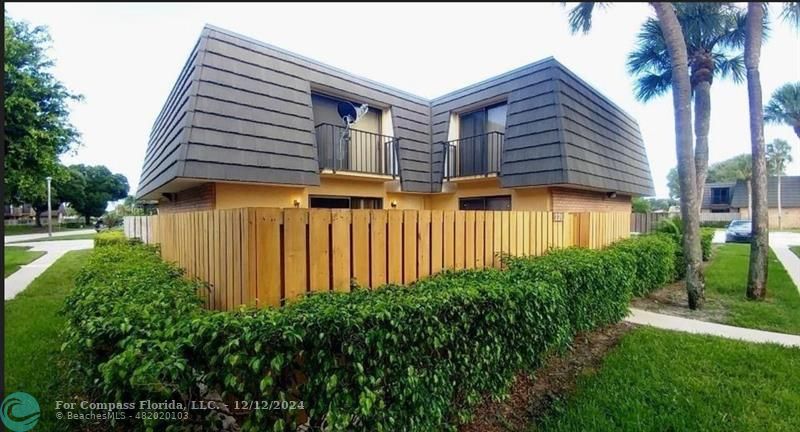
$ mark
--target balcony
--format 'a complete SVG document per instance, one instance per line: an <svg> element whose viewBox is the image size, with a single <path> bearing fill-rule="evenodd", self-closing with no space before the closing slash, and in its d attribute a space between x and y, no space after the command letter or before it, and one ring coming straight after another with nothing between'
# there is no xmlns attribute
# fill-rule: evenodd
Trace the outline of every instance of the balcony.
<svg viewBox="0 0 800 432"><path fill-rule="evenodd" d="M445 169L444 178L448 180L467 177L499 175L500 170L504 138L504 134L500 132L490 132L485 134L444 142L444 165Z"/></svg>
<svg viewBox="0 0 800 432"><path fill-rule="evenodd" d="M325 123L321 123L315 127L320 171L357 173L363 175L395 178L398 174L397 163L397 147L398 139L389 136L353 129L347 130L343 126Z"/></svg>

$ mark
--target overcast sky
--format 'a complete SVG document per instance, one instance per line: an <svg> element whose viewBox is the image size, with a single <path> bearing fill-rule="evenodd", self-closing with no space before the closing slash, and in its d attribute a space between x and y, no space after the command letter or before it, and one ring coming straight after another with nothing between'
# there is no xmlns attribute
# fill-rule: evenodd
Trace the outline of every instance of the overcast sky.
<svg viewBox="0 0 800 432"><path fill-rule="evenodd" d="M82 134L82 144L76 154L62 157L64 163L102 164L128 177L133 193L137 186L150 129L205 23L228 29L424 97L435 97L548 56L556 58L636 118L641 128L658 196L667 196L666 173L676 163L670 94L644 105L633 98L632 79L625 71L626 55L633 47L639 26L652 12L646 4L617 4L596 14L593 31L587 36L568 34L566 12L559 4L235 4L29 4L5 3L8 16L48 27L54 40L50 54L56 61L55 74L72 90L85 96L85 101L73 105L72 121ZM746 86L718 80L713 83L710 158L712 164L750 149ZM800 36L785 23L773 22L771 35L762 49L761 76L765 104L773 91L786 82L800 80ZM794 161L787 174L800 175L800 143L789 126L765 126L766 141L781 137L792 144Z"/></svg>

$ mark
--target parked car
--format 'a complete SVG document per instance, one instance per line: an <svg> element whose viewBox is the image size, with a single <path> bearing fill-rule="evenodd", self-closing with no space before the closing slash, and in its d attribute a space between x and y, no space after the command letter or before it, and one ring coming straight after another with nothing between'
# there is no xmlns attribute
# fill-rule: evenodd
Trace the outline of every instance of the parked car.
<svg viewBox="0 0 800 432"><path fill-rule="evenodd" d="M98 232L99 232L106 228L105 224L103 223L102 219L98 219L95 224L94 227L97 233Z"/></svg>
<svg viewBox="0 0 800 432"><path fill-rule="evenodd" d="M733 242L744 242L749 243L752 239L752 225L750 220L732 220L726 230L726 243Z"/></svg>

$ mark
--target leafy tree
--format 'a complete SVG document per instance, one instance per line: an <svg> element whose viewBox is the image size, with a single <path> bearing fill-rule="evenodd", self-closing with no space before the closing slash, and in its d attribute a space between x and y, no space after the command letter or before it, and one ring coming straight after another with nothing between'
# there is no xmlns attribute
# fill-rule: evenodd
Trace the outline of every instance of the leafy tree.
<svg viewBox="0 0 800 432"><path fill-rule="evenodd" d="M736 84L742 82L745 75L742 55L738 51L743 46L745 14L730 3L717 3L699 2L695 3L674 3L676 15L682 29L687 51L691 85L694 101L695 152L694 157L697 185L697 203L701 202L705 183L709 157L708 138L711 113L711 87L715 77L731 77ZM651 17L642 25L635 50L629 54L627 65L630 74L637 77L635 92L638 99L646 102L667 92L672 87L672 69L663 34L658 21Z"/></svg>
<svg viewBox="0 0 800 432"><path fill-rule="evenodd" d="M785 140L780 139L776 139L767 145L766 151L767 163L768 167L773 171L777 177L777 193L778 215L778 228L782 229L782 208L781 185L781 177L785 172L786 165L792 162L791 147Z"/></svg>
<svg viewBox="0 0 800 432"><path fill-rule="evenodd" d="M49 72L54 62L45 54L51 39L45 27L30 27L27 23L14 20L6 16L4 36L4 102L5 118L4 133L5 202L15 204L30 203L42 210L46 209L46 176L57 177L62 174L58 160L59 156L71 150L78 144L79 134L69 120L68 101L80 100L81 96L72 93Z"/></svg>
<svg viewBox="0 0 800 432"><path fill-rule="evenodd" d="M62 199L71 203L74 209L84 216L86 225L90 223L90 217L100 217L105 213L109 202L125 198L129 190L128 182L125 176L121 174L113 174L104 166L88 166L80 164L70 166L70 182L62 195ZM81 184L85 187L80 188Z"/></svg>
<svg viewBox="0 0 800 432"><path fill-rule="evenodd" d="M655 2L651 4L656 13L658 26L663 34L664 48L669 58L675 127L675 142L678 165L678 177L680 186L681 210L684 225L683 234L683 247L686 266L686 285L689 307L695 309L701 307L704 296L701 264L702 256L700 241L699 209L692 135L691 96L692 90L689 68L689 58L682 27L673 4ZM603 6L603 3L580 2L569 11L569 23L572 32L587 32L591 29L593 11L597 5Z"/></svg>
<svg viewBox="0 0 800 432"><path fill-rule="evenodd" d="M670 170L667 175L669 194L670 198L676 200L680 197L680 187L677 168L673 166Z"/></svg>
<svg viewBox="0 0 800 432"><path fill-rule="evenodd" d="M800 82L795 83L787 83L774 92L765 108L764 120L769 123L784 124L792 127L797 136L800 138Z"/></svg>
<svg viewBox="0 0 800 432"><path fill-rule="evenodd" d="M649 213L652 209L650 203L650 201L645 198L641 197L637 197L632 200L632 212L639 213Z"/></svg>

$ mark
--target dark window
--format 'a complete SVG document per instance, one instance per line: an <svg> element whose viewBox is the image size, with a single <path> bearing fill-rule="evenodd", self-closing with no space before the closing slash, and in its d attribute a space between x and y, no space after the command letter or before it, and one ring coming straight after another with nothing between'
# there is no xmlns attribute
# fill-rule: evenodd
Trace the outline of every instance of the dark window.
<svg viewBox="0 0 800 432"><path fill-rule="evenodd" d="M730 188L711 188L711 204L730 204Z"/></svg>
<svg viewBox="0 0 800 432"><path fill-rule="evenodd" d="M459 210L511 210L511 196L491 196L489 197L481 197L461 198L459 201Z"/></svg>
<svg viewBox="0 0 800 432"><path fill-rule="evenodd" d="M383 209L382 198L360 197L346 197L324 196L309 196L309 208L316 208L349 209Z"/></svg>
<svg viewBox="0 0 800 432"><path fill-rule="evenodd" d="M711 209L711 213L730 213L730 209Z"/></svg>

